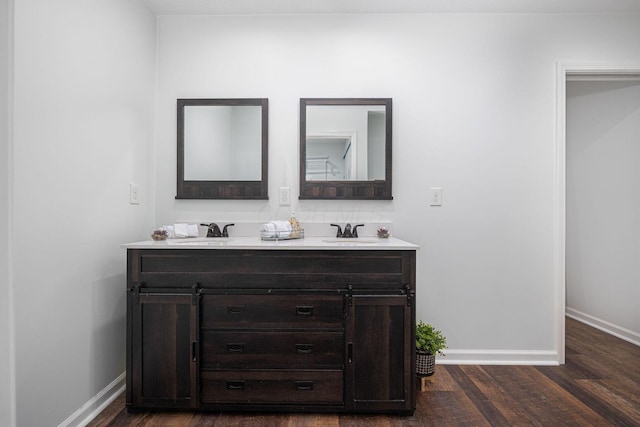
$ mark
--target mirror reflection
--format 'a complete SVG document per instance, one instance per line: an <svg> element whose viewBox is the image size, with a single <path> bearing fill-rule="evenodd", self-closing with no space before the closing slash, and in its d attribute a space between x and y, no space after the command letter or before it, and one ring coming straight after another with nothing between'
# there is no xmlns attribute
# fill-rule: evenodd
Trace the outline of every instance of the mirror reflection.
<svg viewBox="0 0 640 427"><path fill-rule="evenodd" d="M184 153L185 159L184 180L261 180L261 148L262 144L261 119L261 106L234 106L211 105L207 106L184 106Z"/></svg>
<svg viewBox="0 0 640 427"><path fill-rule="evenodd" d="M267 199L268 99L177 99L177 143L178 151L177 162L178 182L176 198L193 199Z"/></svg>
<svg viewBox="0 0 640 427"><path fill-rule="evenodd" d="M340 105L330 106L308 105L306 112L306 180L311 181L358 180L385 180L385 105Z"/></svg>
<svg viewBox="0 0 640 427"><path fill-rule="evenodd" d="M392 103L390 98L301 98L300 106L300 199L392 199L391 191Z"/></svg>

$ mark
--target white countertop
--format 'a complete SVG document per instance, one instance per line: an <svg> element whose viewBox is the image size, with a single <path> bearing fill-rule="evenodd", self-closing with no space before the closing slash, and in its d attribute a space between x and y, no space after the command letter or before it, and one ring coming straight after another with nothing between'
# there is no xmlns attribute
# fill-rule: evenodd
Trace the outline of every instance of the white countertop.
<svg viewBox="0 0 640 427"><path fill-rule="evenodd" d="M200 237L196 238L170 239L163 241L156 241L150 240L123 244L122 248L133 249L249 249L272 250L418 250L419 246L393 237L385 238L370 237L350 238L320 237L307 237L300 239L269 241L264 241L257 237L245 237L213 238Z"/></svg>

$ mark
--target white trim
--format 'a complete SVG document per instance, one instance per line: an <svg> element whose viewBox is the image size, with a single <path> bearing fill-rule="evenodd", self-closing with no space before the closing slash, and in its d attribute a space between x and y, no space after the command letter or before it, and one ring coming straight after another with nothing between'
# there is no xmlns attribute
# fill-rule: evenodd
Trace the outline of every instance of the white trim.
<svg viewBox="0 0 640 427"><path fill-rule="evenodd" d="M600 74L571 74L566 76L566 81L607 81L640 81L640 75L634 73L615 75L617 74L606 74L602 73Z"/></svg>
<svg viewBox="0 0 640 427"><path fill-rule="evenodd" d="M558 364L565 364L565 316L566 294L565 268L566 236L565 232L566 224L566 196L565 191L566 161L566 65L559 62L557 66L556 89L556 126L555 185L554 204L556 213L554 227L556 238L554 246L554 252L556 259L556 304L554 308L555 318L555 349L558 355Z"/></svg>
<svg viewBox="0 0 640 427"><path fill-rule="evenodd" d="M640 333L635 332L626 328L619 326L569 307L566 307L566 316L588 325L614 336L638 346L640 346Z"/></svg>
<svg viewBox="0 0 640 427"><path fill-rule="evenodd" d="M618 79L636 79L640 74L640 65L612 65L600 63L574 63L558 62L556 69L556 132L555 203L556 217L554 229L555 233L556 279L555 335L556 349L559 364L565 364L565 341L566 285L565 273L566 263L566 143L566 80L596 81Z"/></svg>
<svg viewBox="0 0 640 427"><path fill-rule="evenodd" d="M446 350L446 357L437 357L436 364L451 365L534 365L555 366L559 365L558 360L558 354L554 351L526 350Z"/></svg>
<svg viewBox="0 0 640 427"><path fill-rule="evenodd" d="M85 426L91 421L110 404L125 390L125 382L126 374L124 372L103 389L95 396L87 402L59 425L58 427L81 426Z"/></svg>
<svg viewBox="0 0 640 427"><path fill-rule="evenodd" d="M592 81L615 80L630 80L634 81L640 79L640 68L637 64L629 65L616 65L618 66L603 64L584 64L558 63L566 72L566 81Z"/></svg>

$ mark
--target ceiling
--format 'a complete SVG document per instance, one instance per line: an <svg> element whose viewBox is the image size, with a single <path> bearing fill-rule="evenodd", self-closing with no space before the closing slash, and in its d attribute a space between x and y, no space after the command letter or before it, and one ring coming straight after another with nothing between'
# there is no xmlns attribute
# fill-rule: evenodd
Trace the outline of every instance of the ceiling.
<svg viewBox="0 0 640 427"><path fill-rule="evenodd" d="M158 15L233 15L266 14L331 14L366 13L640 13L640 0L142 0Z"/></svg>

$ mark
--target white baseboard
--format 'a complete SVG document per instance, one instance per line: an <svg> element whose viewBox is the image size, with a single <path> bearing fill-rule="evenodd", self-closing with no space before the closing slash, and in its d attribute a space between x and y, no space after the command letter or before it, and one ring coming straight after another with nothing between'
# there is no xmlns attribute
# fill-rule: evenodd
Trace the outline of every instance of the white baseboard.
<svg viewBox="0 0 640 427"><path fill-rule="evenodd" d="M555 366L559 365L559 356L557 352L553 351L527 350L528 351L512 350L445 350L446 357L437 356L436 361L437 364L467 365L536 365Z"/></svg>
<svg viewBox="0 0 640 427"><path fill-rule="evenodd" d="M85 426L91 421L111 403L125 390L125 374L124 372L80 408L60 424L58 427L81 427Z"/></svg>
<svg viewBox="0 0 640 427"><path fill-rule="evenodd" d="M566 316L586 324L609 334L629 342L640 347L640 334L625 328L603 320L587 314L569 307L566 307Z"/></svg>
<svg viewBox="0 0 640 427"><path fill-rule="evenodd" d="M550 366L559 365L558 353L554 351L548 351L532 350L528 351L512 350L446 350L446 357L437 356L436 363L446 365L543 365ZM85 426L121 394L125 389L125 373L122 374L60 424L59 427L77 427ZM640 346L640 334L571 308L566 307L566 316L591 326L636 345Z"/></svg>

